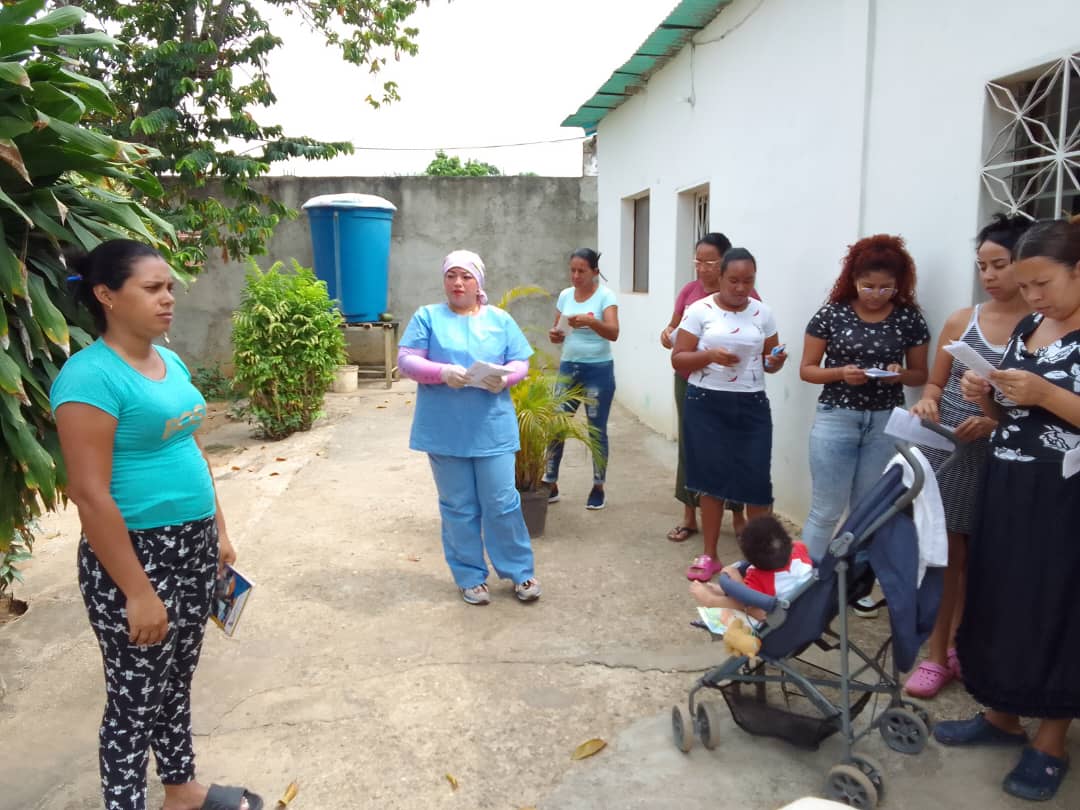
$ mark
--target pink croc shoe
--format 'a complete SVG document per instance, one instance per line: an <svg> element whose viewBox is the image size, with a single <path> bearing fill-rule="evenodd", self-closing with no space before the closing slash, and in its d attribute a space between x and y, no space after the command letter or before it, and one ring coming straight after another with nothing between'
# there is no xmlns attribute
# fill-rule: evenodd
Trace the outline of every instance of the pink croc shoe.
<svg viewBox="0 0 1080 810"><path fill-rule="evenodd" d="M963 680L962 672L956 649L951 647L947 652L947 665L955 680L962 682Z"/></svg>
<svg viewBox="0 0 1080 810"><path fill-rule="evenodd" d="M923 660L910 675L904 685L905 691L912 696L922 698L932 698L945 686L954 679L954 674L950 669L928 660Z"/></svg>
<svg viewBox="0 0 1080 810"><path fill-rule="evenodd" d="M694 559L687 571L686 576L688 580L694 580L704 582L708 582L722 570L722 565L717 561L707 555L700 555Z"/></svg>

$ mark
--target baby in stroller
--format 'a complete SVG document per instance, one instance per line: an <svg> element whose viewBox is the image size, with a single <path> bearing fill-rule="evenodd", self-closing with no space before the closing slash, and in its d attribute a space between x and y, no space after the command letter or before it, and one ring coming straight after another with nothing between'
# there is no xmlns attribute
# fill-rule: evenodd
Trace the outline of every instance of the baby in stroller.
<svg viewBox="0 0 1080 810"><path fill-rule="evenodd" d="M766 611L741 599L740 585L767 596L787 599L813 577L814 569L806 547L802 542L794 541L777 519L769 514L749 520L738 539L745 560L722 568L719 583L693 581L690 585L690 594L701 607L726 608L742 612L758 622L765 619Z"/></svg>

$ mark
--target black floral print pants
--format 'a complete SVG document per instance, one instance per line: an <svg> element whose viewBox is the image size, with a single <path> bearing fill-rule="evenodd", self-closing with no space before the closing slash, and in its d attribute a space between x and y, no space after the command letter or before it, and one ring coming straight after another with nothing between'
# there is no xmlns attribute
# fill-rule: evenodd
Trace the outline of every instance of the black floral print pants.
<svg viewBox="0 0 1080 810"><path fill-rule="evenodd" d="M100 730L100 771L106 810L144 810L146 803L148 748L154 751L158 775L163 784L182 784L194 779L195 765L192 740L190 694L192 678L198 662L212 598L218 558L218 534L214 517L179 525L129 532L133 546L168 613L169 629L165 639L156 645L140 646L130 644L124 596L97 559L85 538L80 542L78 557L80 588L103 658L107 702Z"/></svg>

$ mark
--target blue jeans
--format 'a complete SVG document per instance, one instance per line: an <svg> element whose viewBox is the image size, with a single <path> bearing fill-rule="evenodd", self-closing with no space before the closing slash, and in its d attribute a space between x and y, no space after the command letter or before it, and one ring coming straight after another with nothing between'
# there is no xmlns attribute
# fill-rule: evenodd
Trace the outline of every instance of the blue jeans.
<svg viewBox="0 0 1080 810"><path fill-rule="evenodd" d="M515 486L515 453L505 453L498 456L467 458L428 454L439 496L439 504L442 521L441 533L446 561L459 588L472 588L485 582L489 572L484 550L498 575L518 585L534 576L534 561L530 538L520 508L520 496Z"/></svg>
<svg viewBox="0 0 1080 810"><path fill-rule="evenodd" d="M589 425L596 429L601 456L593 460L593 485L604 485L609 454L607 424L615 392L614 361L596 363L560 362L558 390L564 391L575 385L582 386L586 396L594 400L594 404L586 406L586 415ZM555 442L549 447L548 460L543 480L547 483L557 482L564 446L564 442ZM579 400L570 400L563 408L570 413L576 412L580 404Z"/></svg>
<svg viewBox="0 0 1080 810"><path fill-rule="evenodd" d="M817 562L824 556L838 524L846 511L860 500L881 476L890 458L896 453L895 440L883 432L891 410L870 411L854 410L819 404L809 440L809 456L812 481L812 498L810 511L803 529L803 539L812 558Z"/></svg>

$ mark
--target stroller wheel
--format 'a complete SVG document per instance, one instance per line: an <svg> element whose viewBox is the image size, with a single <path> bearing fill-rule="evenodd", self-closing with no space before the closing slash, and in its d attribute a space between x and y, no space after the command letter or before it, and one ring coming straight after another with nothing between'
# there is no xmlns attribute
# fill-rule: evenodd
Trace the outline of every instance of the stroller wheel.
<svg viewBox="0 0 1080 810"><path fill-rule="evenodd" d="M841 764L833 767L829 772L826 779L825 792L827 798L860 810L871 810L878 804L878 792L870 778L856 765Z"/></svg>
<svg viewBox="0 0 1080 810"><path fill-rule="evenodd" d="M679 750L685 753L689 752L693 745L693 723L685 706L675 705L672 710L672 731L674 744Z"/></svg>
<svg viewBox="0 0 1080 810"><path fill-rule="evenodd" d="M703 700L698 703L696 713L696 728L697 734L703 745L708 750L714 750L719 742L720 714L717 706L713 701Z"/></svg>
<svg viewBox="0 0 1080 810"><path fill-rule="evenodd" d="M932 729L932 724L930 715L928 711L922 704L909 700L900 700L899 705L915 713L923 722L926 726L928 730Z"/></svg>
<svg viewBox="0 0 1080 810"><path fill-rule="evenodd" d="M929 733L927 725L917 713L905 707L893 706L883 712L878 722L881 735L886 744L895 751L907 754L919 754L927 744Z"/></svg>
<svg viewBox="0 0 1080 810"><path fill-rule="evenodd" d="M878 761L867 755L853 752L851 755L851 763L866 775L874 786L877 792L879 802L884 795L883 769Z"/></svg>

